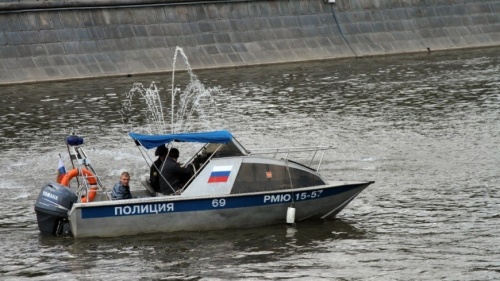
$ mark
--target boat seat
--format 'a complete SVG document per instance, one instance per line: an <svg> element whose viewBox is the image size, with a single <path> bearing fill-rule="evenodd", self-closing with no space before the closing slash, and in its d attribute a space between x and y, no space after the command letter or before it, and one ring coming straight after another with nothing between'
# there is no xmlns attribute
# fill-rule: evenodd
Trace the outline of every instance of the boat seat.
<svg viewBox="0 0 500 281"><path fill-rule="evenodd" d="M149 177L147 176L142 176L141 179L141 183L146 189L149 193L151 197L156 197L156 192L152 186L151 185L149 181Z"/></svg>

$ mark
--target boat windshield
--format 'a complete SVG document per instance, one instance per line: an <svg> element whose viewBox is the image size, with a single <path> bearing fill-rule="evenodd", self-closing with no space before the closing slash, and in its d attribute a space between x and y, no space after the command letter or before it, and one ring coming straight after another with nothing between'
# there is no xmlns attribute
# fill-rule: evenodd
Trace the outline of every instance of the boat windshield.
<svg viewBox="0 0 500 281"><path fill-rule="evenodd" d="M232 141L231 141L226 144L221 146L220 144L215 143L211 143L206 146L204 150L206 154L213 154L215 151L215 155L213 157L213 158L226 157L239 156L243 156L245 155L242 151L240 147L239 147Z"/></svg>
<svg viewBox="0 0 500 281"><path fill-rule="evenodd" d="M304 170L299 169L282 165L278 165L258 163L242 163L231 192L232 194L241 193L253 192L270 191L313 186L322 185L326 183L317 175Z"/></svg>

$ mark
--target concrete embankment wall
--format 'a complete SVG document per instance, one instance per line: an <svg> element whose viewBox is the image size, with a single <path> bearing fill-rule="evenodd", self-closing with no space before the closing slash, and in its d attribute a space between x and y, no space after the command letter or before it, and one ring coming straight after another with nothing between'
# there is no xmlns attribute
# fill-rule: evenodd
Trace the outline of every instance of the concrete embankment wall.
<svg viewBox="0 0 500 281"><path fill-rule="evenodd" d="M389 54L459 48L500 46L500 0L469 1L465 0L404 0L396 1L372 0L336 0L332 5L328 0L208 1L101 0L31 1L9 1L0 3L0 84L165 72L171 71L176 46L182 47L193 68L211 68ZM182 63L175 68L183 68Z"/></svg>

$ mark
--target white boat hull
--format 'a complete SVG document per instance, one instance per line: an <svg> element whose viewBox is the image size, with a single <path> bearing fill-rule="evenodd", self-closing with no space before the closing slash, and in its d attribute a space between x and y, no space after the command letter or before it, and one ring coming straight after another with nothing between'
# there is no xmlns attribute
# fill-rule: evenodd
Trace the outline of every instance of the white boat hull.
<svg viewBox="0 0 500 281"><path fill-rule="evenodd" d="M83 203L74 204L69 214L72 234L75 238L92 237L107 237L165 232L210 230L232 228L243 228L276 224L286 223L287 208L293 204L296 211L295 215L296 221L334 217L340 211L353 199L372 182L351 182L270 192L209 196L190 198L176 196L154 197L125 200Z"/></svg>

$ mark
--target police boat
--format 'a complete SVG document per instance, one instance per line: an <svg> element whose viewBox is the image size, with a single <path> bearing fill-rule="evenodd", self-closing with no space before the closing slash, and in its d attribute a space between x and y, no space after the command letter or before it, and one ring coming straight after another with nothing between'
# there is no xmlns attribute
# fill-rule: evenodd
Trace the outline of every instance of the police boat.
<svg viewBox="0 0 500 281"><path fill-rule="evenodd" d="M374 181L343 181L327 182L318 172L326 152L334 147L303 147L251 150L245 149L228 130L217 131L160 135L129 134L143 155L147 155L147 150L163 145L171 146L176 142L190 142L199 143L201 147L185 165L195 165L194 174L179 191L172 195L163 195L155 192L145 180L143 190L132 190L132 199L111 200L111 190L104 187L99 176L83 149L83 139L76 136L67 136L66 141L73 168L65 174L59 183L51 182L42 187L35 205L37 220L41 233L56 235L71 235L76 238L91 237L107 237L178 231L198 231L235 228L244 228L277 224L291 224L305 220L333 218ZM289 154L309 152L312 156L307 164L289 159Z"/></svg>

